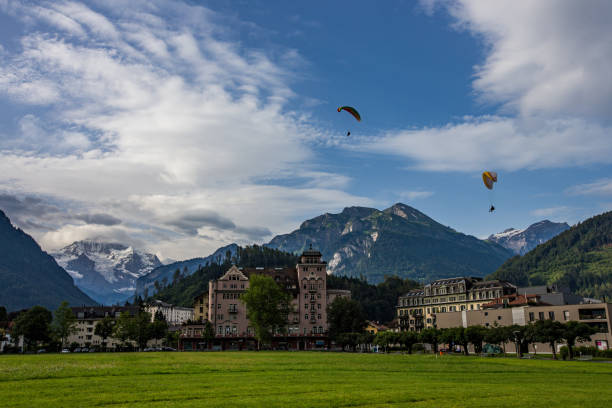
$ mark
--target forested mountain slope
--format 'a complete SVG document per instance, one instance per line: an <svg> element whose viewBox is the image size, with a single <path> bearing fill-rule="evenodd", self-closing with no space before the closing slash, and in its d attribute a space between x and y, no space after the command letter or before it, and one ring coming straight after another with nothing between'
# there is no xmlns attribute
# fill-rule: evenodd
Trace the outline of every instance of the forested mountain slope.
<svg viewBox="0 0 612 408"><path fill-rule="evenodd" d="M612 212L607 212L588 219L574 226L545 243L538 246L523 256L516 256L508 260L495 272L488 277L492 279L504 279L518 285L558 284L567 287L573 292L584 296L600 298L604 296L608 299L612 296Z"/></svg>

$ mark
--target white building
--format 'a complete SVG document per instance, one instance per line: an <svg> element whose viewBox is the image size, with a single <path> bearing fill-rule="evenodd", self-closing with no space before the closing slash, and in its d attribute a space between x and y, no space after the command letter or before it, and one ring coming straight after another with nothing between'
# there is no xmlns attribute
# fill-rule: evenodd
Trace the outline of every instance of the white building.
<svg viewBox="0 0 612 408"><path fill-rule="evenodd" d="M164 302L160 300L154 300L153 302L147 305L145 310L150 313L153 321L155 315L159 310L164 316L168 325L179 325L190 320L193 320L194 316L194 312L193 308L187 308L175 306Z"/></svg>

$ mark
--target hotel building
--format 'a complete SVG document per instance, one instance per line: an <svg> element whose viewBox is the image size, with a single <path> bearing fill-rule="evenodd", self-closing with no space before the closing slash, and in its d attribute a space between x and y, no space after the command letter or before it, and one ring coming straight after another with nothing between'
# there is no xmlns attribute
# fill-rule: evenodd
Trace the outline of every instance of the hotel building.
<svg viewBox="0 0 612 408"><path fill-rule="evenodd" d="M327 306L338 297L350 297L350 291L327 289L327 265L320 252L311 249L303 252L299 259L299 263L294 267L280 268L241 268L233 266L220 278L209 282L208 292L197 297L194 303L194 315L198 321L209 320L215 331L215 340L212 347L218 349L238 349L255 348L254 330L247 317L246 306L239 300L249 287L249 278L254 275L264 275L273 278L277 284L292 296L292 310L288 317L286 329L286 334L276 333L273 347L292 349L310 349L327 347L328 340ZM195 350L210 346L197 337L200 331L191 326L189 331L184 331L181 335L179 348L186 350Z"/></svg>

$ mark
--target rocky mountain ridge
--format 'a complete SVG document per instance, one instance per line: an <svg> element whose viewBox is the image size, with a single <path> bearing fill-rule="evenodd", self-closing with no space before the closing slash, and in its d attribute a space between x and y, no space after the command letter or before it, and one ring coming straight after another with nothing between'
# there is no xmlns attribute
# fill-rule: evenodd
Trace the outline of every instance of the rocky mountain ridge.
<svg viewBox="0 0 612 408"><path fill-rule="evenodd" d="M56 260L73 278L77 286L95 300L103 304L115 304L123 302L133 295L136 288L136 280L162 265L156 255L144 252L122 244L86 240L84 241L77 241L52 254Z"/></svg>
<svg viewBox="0 0 612 408"><path fill-rule="evenodd" d="M376 283L383 281L385 275L394 275L426 282L434 279L463 275L484 276L493 271L513 254L494 242L485 241L458 232L437 222L421 212L405 204L398 203L382 211L374 208L358 207L348 207L338 214L327 213L303 222L298 229L290 233L276 236L267 245L273 248L294 253L302 251L311 244L322 252L324 259L328 260L328 268L331 273L344 276L365 277L369 282Z"/></svg>
<svg viewBox="0 0 612 408"><path fill-rule="evenodd" d="M490 235L487 240L495 242L504 247L510 250L515 254L519 255L523 255L539 245L546 242L571 227L566 223L555 223L548 220L544 220L539 222L535 223L524 229L509 228L500 233Z"/></svg>

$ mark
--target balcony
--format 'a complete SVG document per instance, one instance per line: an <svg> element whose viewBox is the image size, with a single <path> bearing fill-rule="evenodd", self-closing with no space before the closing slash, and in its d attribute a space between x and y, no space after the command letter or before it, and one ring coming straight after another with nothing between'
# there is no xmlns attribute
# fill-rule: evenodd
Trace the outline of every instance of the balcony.
<svg viewBox="0 0 612 408"><path fill-rule="evenodd" d="M238 310L236 309L229 309L228 312L230 314L237 314L238 312Z"/></svg>

